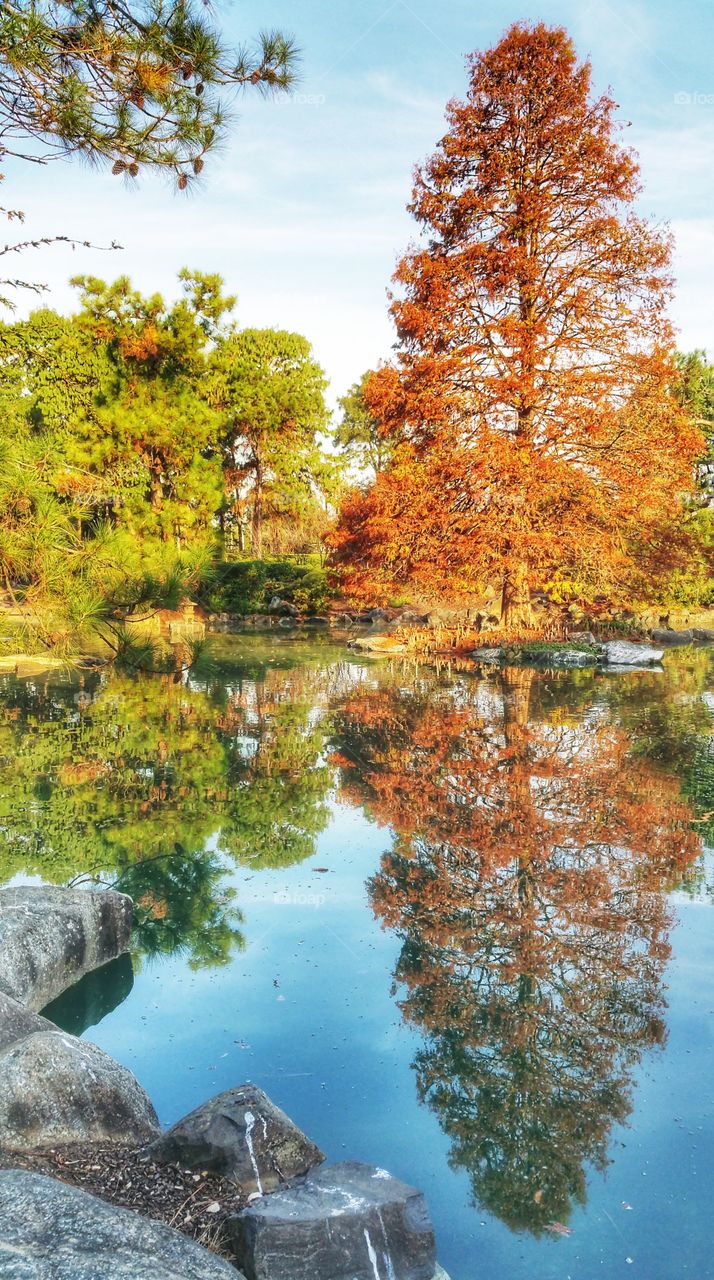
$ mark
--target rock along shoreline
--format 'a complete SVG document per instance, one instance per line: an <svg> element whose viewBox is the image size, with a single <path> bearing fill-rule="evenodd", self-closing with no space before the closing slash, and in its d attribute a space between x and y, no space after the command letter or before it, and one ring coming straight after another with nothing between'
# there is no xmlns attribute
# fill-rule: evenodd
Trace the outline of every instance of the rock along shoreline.
<svg viewBox="0 0 714 1280"><path fill-rule="evenodd" d="M130 1072L89 1042L60 1030L38 1012L84 975L126 953L134 915L131 899L113 891L32 886L0 890L0 1277L9 1280L295 1280L449 1280L437 1263L434 1233L423 1194L380 1168L348 1160L331 1166L317 1146L255 1085L245 1083L210 1099L162 1134L150 1099Z"/></svg>

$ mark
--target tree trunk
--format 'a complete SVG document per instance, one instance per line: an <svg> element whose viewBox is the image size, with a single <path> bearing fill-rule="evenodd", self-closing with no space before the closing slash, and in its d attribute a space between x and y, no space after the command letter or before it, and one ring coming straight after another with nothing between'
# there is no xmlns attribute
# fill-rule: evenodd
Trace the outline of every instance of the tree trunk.
<svg viewBox="0 0 714 1280"><path fill-rule="evenodd" d="M256 467L254 475L253 504L251 531L251 546L252 554L255 559L262 559L262 473L260 467Z"/></svg>
<svg viewBox="0 0 714 1280"><path fill-rule="evenodd" d="M504 575L501 620L503 627L507 629L528 628L532 625L532 614L529 590L525 564L516 564Z"/></svg>

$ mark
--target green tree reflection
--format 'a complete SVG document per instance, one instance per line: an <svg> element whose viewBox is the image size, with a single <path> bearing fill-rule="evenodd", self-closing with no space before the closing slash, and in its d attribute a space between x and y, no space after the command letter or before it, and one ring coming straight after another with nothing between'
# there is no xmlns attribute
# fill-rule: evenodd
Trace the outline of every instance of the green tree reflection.
<svg viewBox="0 0 714 1280"><path fill-rule="evenodd" d="M294 672L266 673L265 680L194 680L191 684L168 677L89 674L84 680L20 682L9 678L0 683L0 884L19 873L58 883L94 876L131 894L136 904L135 947L144 957L186 951L193 967L226 963L233 949L243 946L242 918L226 875L237 862L263 867L286 866L313 854L316 836L327 822L331 775L322 758L325 730L319 706L319 670L310 677Z"/></svg>

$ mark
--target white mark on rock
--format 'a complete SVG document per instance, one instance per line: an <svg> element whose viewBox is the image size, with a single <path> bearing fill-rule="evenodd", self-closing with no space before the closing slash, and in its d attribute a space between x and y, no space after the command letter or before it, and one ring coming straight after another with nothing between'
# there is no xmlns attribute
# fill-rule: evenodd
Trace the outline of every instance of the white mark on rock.
<svg viewBox="0 0 714 1280"><path fill-rule="evenodd" d="M253 1114L250 1110L246 1110L245 1115L245 1136L251 1162L255 1177L258 1190L262 1197L263 1190L258 1167L254 1151L252 1135L255 1124L255 1118Z"/></svg>
<svg viewBox="0 0 714 1280"><path fill-rule="evenodd" d="M340 1216L348 1212L360 1212L367 1208L367 1202L363 1199L344 1189L339 1187L325 1187L322 1194L338 1197L341 1203L329 1212L330 1217Z"/></svg>
<svg viewBox="0 0 714 1280"><path fill-rule="evenodd" d="M364 1227L364 1235L366 1240L369 1260L373 1270L375 1280L380 1280L377 1258L376 1252L372 1244L368 1229Z"/></svg>
<svg viewBox="0 0 714 1280"><path fill-rule="evenodd" d="M391 1174L386 1170L382 1168L376 1168L372 1175L372 1178L385 1179L391 1178Z"/></svg>
<svg viewBox="0 0 714 1280"><path fill-rule="evenodd" d="M390 1252L389 1243L381 1212L378 1208L377 1215L385 1248L382 1257L387 1277L387 1280L396 1280L394 1268Z"/></svg>

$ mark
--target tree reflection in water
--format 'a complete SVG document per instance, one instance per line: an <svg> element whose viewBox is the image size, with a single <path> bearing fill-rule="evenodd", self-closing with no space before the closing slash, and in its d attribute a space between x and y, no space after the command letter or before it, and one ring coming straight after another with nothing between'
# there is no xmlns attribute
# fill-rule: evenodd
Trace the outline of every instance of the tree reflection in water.
<svg viewBox="0 0 714 1280"><path fill-rule="evenodd" d="M21 872L56 884L94 877L131 895L137 908L133 944L136 959L184 952L192 969L225 964L244 943L234 889L227 884L227 871L244 862L255 868L286 867L310 856L329 817L327 799L333 779L322 757L326 731L319 689L330 687L320 669L307 667L292 672L260 670L257 680L240 672L229 678L196 678L187 686L169 677L92 674L79 683L46 678L36 682L0 681L0 884Z"/></svg>
<svg viewBox="0 0 714 1280"><path fill-rule="evenodd" d="M451 1163L468 1171L475 1199L514 1229L540 1233L555 1221L566 1222L574 1204L585 1202L587 1167L605 1168L610 1128L629 1114L633 1071L644 1051L665 1041L663 979L672 917L663 890L680 879L701 850L676 778L634 753L627 732L609 716L602 702L570 722L560 705L545 719L530 713L534 671L507 670L488 684L462 682L449 689L425 678L409 687L370 687L347 700L336 720L336 745L344 796L395 831L393 845L369 886L373 912L403 941L395 976L402 1016L425 1036L414 1063L420 1097L434 1110L451 1141Z"/></svg>

